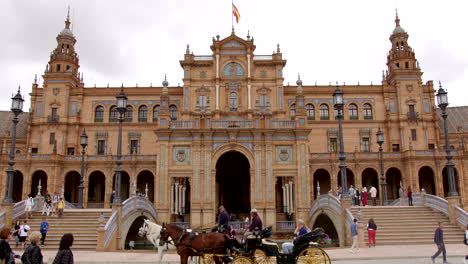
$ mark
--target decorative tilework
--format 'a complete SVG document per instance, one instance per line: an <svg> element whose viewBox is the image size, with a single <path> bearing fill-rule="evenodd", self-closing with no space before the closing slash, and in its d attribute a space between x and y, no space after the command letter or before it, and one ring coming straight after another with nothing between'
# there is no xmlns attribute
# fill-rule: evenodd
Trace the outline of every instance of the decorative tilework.
<svg viewBox="0 0 468 264"><path fill-rule="evenodd" d="M302 202L305 203L307 199L306 186L306 161L305 144L301 144L300 147L300 176L301 188Z"/></svg>
<svg viewBox="0 0 468 264"><path fill-rule="evenodd" d="M276 146L276 162L279 163L291 163L293 160L293 155L292 146L288 146L290 145L286 146Z"/></svg>
<svg viewBox="0 0 468 264"><path fill-rule="evenodd" d="M223 145L225 143L217 142L215 143L213 143L213 151L216 151L219 147Z"/></svg>
<svg viewBox="0 0 468 264"><path fill-rule="evenodd" d="M200 156L199 158L200 153L198 151L196 152L195 153L195 157L194 164L195 162L194 180L193 184L194 192L194 199L197 200L199 199L199 169L200 163L199 165Z"/></svg>
<svg viewBox="0 0 468 264"><path fill-rule="evenodd" d="M173 162L176 164L181 165L186 164L190 164L190 146L174 146L173 149Z"/></svg>
<svg viewBox="0 0 468 264"><path fill-rule="evenodd" d="M208 202L211 198L211 186L210 171L211 173L210 167L211 161L211 157L210 153L207 152L205 156L205 181L206 195L206 199Z"/></svg>
<svg viewBox="0 0 468 264"><path fill-rule="evenodd" d="M251 150L253 150L253 143L241 142L243 143L239 143L250 149Z"/></svg>
<svg viewBox="0 0 468 264"><path fill-rule="evenodd" d="M273 152L269 151L267 153L267 186L268 200L272 200L273 198L273 181L272 177L273 173L272 172L273 168L272 163L272 153Z"/></svg>
<svg viewBox="0 0 468 264"><path fill-rule="evenodd" d="M166 175L165 171L167 159L166 161L166 147L165 145L161 145L160 150L160 159L159 163L160 171L159 176L160 180L159 193L159 201L162 203L164 203L165 199L165 193L166 179Z"/></svg>

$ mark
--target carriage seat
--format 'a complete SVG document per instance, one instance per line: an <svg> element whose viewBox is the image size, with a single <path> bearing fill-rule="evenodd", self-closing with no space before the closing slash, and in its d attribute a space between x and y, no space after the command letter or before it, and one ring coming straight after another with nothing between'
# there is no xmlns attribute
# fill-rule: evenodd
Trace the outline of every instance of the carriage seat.
<svg viewBox="0 0 468 264"><path fill-rule="evenodd" d="M313 241L309 242L310 247L311 246L316 246L320 244L317 242L311 242Z"/></svg>
<svg viewBox="0 0 468 264"><path fill-rule="evenodd" d="M263 250L264 250L267 256L275 256L279 253L279 249L278 244L274 241L269 240L265 239L262 239Z"/></svg>
<svg viewBox="0 0 468 264"><path fill-rule="evenodd" d="M252 235L250 235L245 239L256 239L256 236Z"/></svg>
<svg viewBox="0 0 468 264"><path fill-rule="evenodd" d="M278 244L275 242L270 240L264 239L262 239L262 244L265 245L270 246L274 246L278 247Z"/></svg>

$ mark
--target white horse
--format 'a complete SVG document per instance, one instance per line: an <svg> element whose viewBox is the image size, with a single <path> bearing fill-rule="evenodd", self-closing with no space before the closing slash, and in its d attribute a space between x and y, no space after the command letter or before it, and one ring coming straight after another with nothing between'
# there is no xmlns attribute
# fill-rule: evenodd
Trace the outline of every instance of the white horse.
<svg viewBox="0 0 468 264"><path fill-rule="evenodd" d="M144 221L143 225L139 230L138 235L141 237L146 236L146 239L150 241L154 246L154 247L158 249L158 254L157 259L159 262L162 260L164 252L163 251L167 249L176 249L174 245L170 244L166 246L160 246L159 243L160 233L162 229L162 226L152 222L148 219L144 219Z"/></svg>

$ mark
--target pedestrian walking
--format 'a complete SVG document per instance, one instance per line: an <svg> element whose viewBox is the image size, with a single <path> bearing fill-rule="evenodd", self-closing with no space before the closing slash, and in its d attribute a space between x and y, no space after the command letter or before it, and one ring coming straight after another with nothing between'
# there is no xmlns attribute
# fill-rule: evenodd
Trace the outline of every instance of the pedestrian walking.
<svg viewBox="0 0 468 264"><path fill-rule="evenodd" d="M64 198L60 198L60 199L57 206L58 210L58 217L62 217L64 212L65 207L65 203L63 199Z"/></svg>
<svg viewBox="0 0 468 264"><path fill-rule="evenodd" d="M377 189L373 186L372 185L369 191L370 192L373 206L376 206L377 205L376 201L377 193Z"/></svg>
<svg viewBox="0 0 468 264"><path fill-rule="evenodd" d="M376 236L377 226L373 218L370 218L367 225L368 237L368 243L369 249L371 246L375 247L376 241Z"/></svg>
<svg viewBox="0 0 468 264"><path fill-rule="evenodd" d="M28 197L25 202L25 208L26 218L28 218L32 216L32 209L34 205L34 199L33 199L31 194L28 194Z"/></svg>
<svg viewBox="0 0 468 264"><path fill-rule="evenodd" d="M435 263L435 258L439 256L441 252L443 255L443 263L446 264L448 263L446 257L446 251L443 239L443 225L440 221L438 225L438 227L435 231L434 237L434 241L437 246L438 250L431 258L433 264Z"/></svg>
<svg viewBox="0 0 468 264"><path fill-rule="evenodd" d="M57 213L57 208L60 197L59 196L56 191L55 193L54 191L54 194L52 198L52 215L56 215Z"/></svg>
<svg viewBox="0 0 468 264"><path fill-rule="evenodd" d="M72 234L71 233L67 233L62 236L59 247L59 250L54 259L53 264L72 264L74 263L74 259L73 254L70 248L73 244L74 238Z"/></svg>
<svg viewBox="0 0 468 264"><path fill-rule="evenodd" d="M354 219L352 224L351 225L350 229L351 229L352 245L350 250L348 250L352 253L355 253L360 251L358 241L358 230L357 219ZM353 250L356 249L356 252Z"/></svg>
<svg viewBox="0 0 468 264"><path fill-rule="evenodd" d="M352 184L351 186L350 184L350 187L348 191L349 199L350 197L352 205L354 205L354 199L355 191Z"/></svg>
<svg viewBox="0 0 468 264"><path fill-rule="evenodd" d="M115 194L115 190L113 190L110 197L110 203L112 204L114 202Z"/></svg>
<svg viewBox="0 0 468 264"><path fill-rule="evenodd" d="M360 194L358 187L357 189L356 187L354 196L355 204L355 205L360 206L360 198L361 192Z"/></svg>
<svg viewBox="0 0 468 264"><path fill-rule="evenodd" d="M16 245L17 248L19 244L19 233L21 225L20 221L18 220L16 220L14 227L13 237L14 237Z"/></svg>
<svg viewBox="0 0 468 264"><path fill-rule="evenodd" d="M11 249L9 243L9 239L11 238L10 233L11 233L9 228L8 228L3 227L0 231L0 263L5 264L14 264L15 262L15 257L19 257L20 256L14 254Z"/></svg>
<svg viewBox="0 0 468 264"><path fill-rule="evenodd" d="M413 202L412 193L411 187L408 187L407 191L408 203L409 206L413 206Z"/></svg>
<svg viewBox="0 0 468 264"><path fill-rule="evenodd" d="M25 242L27 238L28 234L29 229L30 231L30 227L27 223L27 220L26 220L22 223L24 224L20 226L19 235L19 240L21 247L23 247L25 246Z"/></svg>
<svg viewBox="0 0 468 264"><path fill-rule="evenodd" d="M365 186L362 191L362 202L363 206L367 206L367 200L368 194L367 189Z"/></svg>
<svg viewBox="0 0 468 264"><path fill-rule="evenodd" d="M51 212L52 208L52 199L50 195L46 190L43 199L44 197L44 200L42 210L42 215L44 215L49 216Z"/></svg>
<svg viewBox="0 0 468 264"><path fill-rule="evenodd" d="M31 244L28 247L24 252L21 258L22 263L41 264L43 263L43 256L40 247L36 244L40 241L41 235L39 232L35 231L36 232L32 232L29 239Z"/></svg>
<svg viewBox="0 0 468 264"><path fill-rule="evenodd" d="M43 217L40 225L41 241L41 245L44 245L46 237L49 227L49 223L47 221L46 217Z"/></svg>
<svg viewBox="0 0 468 264"><path fill-rule="evenodd" d="M402 186L400 186L398 193L400 200L400 205L401 207L404 203L405 205L405 202L406 196Z"/></svg>

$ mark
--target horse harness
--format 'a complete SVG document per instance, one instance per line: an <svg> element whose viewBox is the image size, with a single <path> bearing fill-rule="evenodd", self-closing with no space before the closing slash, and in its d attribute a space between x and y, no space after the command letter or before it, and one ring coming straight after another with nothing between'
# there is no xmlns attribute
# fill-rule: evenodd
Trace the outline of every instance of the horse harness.
<svg viewBox="0 0 468 264"><path fill-rule="evenodd" d="M177 240L174 245L177 247L181 246L185 246L186 248L191 250L197 254L202 254L210 250L221 249L225 247L213 248L206 248L204 247L205 243L205 238L204 234L206 233L200 234L192 230L192 231L188 232L187 229L184 228L182 232L182 233ZM193 247L193 241L197 236L201 236L201 243L202 247L201 251ZM190 244L184 244L182 243L184 239L188 234L189 236L189 240ZM174 241L170 240L165 240L166 245ZM164 232L164 229L161 231ZM181 250L184 251L185 249Z"/></svg>

